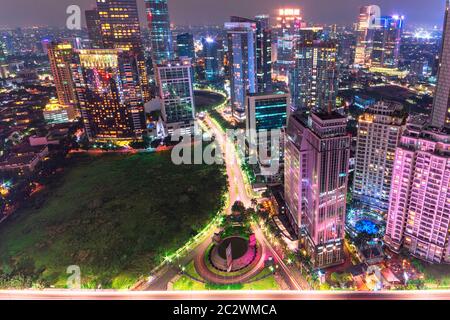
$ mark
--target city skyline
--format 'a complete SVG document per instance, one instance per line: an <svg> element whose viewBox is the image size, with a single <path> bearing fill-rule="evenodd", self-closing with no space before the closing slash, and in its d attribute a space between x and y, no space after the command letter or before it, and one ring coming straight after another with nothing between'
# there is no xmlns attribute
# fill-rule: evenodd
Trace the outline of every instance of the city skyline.
<svg viewBox="0 0 450 320"><path fill-rule="evenodd" d="M30 5L20 17L12 6L0 4L0 177L0 300L3 290L36 289L159 291L251 290L278 291L337 291L336 299L350 292L373 292L371 299L380 291L423 290L423 298L430 298L431 291L442 290L450 297L450 0L431 0L432 6L421 0L396 0L394 5L386 0L308 0L286 1L264 0L89 0L40 1L49 15ZM15 28L11 25L43 20L46 26ZM433 30L417 21L430 21L439 14ZM1 18L4 11L16 19ZM402 292L395 299L411 298ZM1 29L1 23L11 23L9 28ZM17 6L31 1L15 0Z"/></svg>
<svg viewBox="0 0 450 320"><path fill-rule="evenodd" d="M372 4L379 5L382 9L383 14L396 14L400 13L406 16L407 25L424 25L442 27L442 12L445 6L445 0L434 0L430 3L416 0L399 0L394 4L386 0L375 0L370 2L362 0L346 0L340 1L339 5L326 5L333 3L329 0L315 1L311 0L295 1L284 1L262 0L258 3L258 9L254 6L253 2L248 0L242 1L234 0L214 3L214 9L207 12L198 9L208 5L208 0L169 0L169 7L171 22L177 25L189 25L191 21L195 21L195 25L219 25L234 15L247 16L251 17L258 14L269 14L275 16L277 8L295 6L301 8L305 21L316 23L328 23L349 24L356 20L358 13L357 9L353 12L350 7L357 8L363 5ZM0 13L0 28L10 27L53 26L63 27L67 18L66 9L71 4L79 5L83 11L95 7L95 0L79 0L75 1L61 0L56 4L51 0L42 0L38 3L27 0L5 0L2 5L3 9ZM145 25L145 14L144 1L138 1L141 25Z"/></svg>

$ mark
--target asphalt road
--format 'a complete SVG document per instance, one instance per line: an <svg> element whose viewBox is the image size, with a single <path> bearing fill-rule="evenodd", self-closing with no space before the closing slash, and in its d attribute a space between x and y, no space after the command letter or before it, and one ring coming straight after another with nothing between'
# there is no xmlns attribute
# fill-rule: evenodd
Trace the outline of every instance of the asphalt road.
<svg viewBox="0 0 450 320"><path fill-rule="evenodd" d="M126 292L120 291L94 291L48 290L41 291L25 290L19 291L0 291L0 299L5 300L11 299L32 300L133 300L221 300L450 300L450 291L427 290L425 291L391 291L373 292L319 291L211 291L187 292L165 291L130 291Z"/></svg>

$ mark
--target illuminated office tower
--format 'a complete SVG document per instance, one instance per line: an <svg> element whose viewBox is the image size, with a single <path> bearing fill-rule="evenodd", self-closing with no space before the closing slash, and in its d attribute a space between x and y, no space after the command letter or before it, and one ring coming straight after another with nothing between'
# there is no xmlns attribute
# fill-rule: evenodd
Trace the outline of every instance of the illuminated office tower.
<svg viewBox="0 0 450 320"><path fill-rule="evenodd" d="M270 19L268 15L259 15L254 18L257 24L257 33L256 37L257 45L257 74L258 92L267 92L271 91L272 87L272 31L270 27Z"/></svg>
<svg viewBox="0 0 450 320"><path fill-rule="evenodd" d="M98 49L103 47L102 27L101 26L100 17L97 9L94 9L90 10L86 10L85 13L86 22L88 33L89 39L91 42L92 47Z"/></svg>
<svg viewBox="0 0 450 320"><path fill-rule="evenodd" d="M269 16L265 15L258 15L253 20L247 18L232 16L231 18L231 22L238 23L256 23L256 65L257 87L257 92L261 93L270 91L272 83L272 34L269 22Z"/></svg>
<svg viewBox="0 0 450 320"><path fill-rule="evenodd" d="M373 45L373 30L380 16L379 7L374 5L370 5L361 7L358 19L357 27L356 31L357 37L357 43L355 53L355 58L354 63L361 66L365 65L370 63L370 61Z"/></svg>
<svg viewBox="0 0 450 320"><path fill-rule="evenodd" d="M102 34L102 40L104 48L109 49L119 49L135 58L139 72L140 95L145 102L150 101L150 94L148 84L148 79L140 29L139 16L136 0L97 0L97 8L100 19Z"/></svg>
<svg viewBox="0 0 450 320"><path fill-rule="evenodd" d="M192 34L188 33L185 33L177 35L177 56L180 57L186 57L191 58L194 63L195 56L194 39L194 38Z"/></svg>
<svg viewBox="0 0 450 320"><path fill-rule="evenodd" d="M173 49L172 36L170 26L170 21L167 0L145 0L147 17L151 38L152 56L153 64L156 65L169 61L173 58Z"/></svg>
<svg viewBox="0 0 450 320"><path fill-rule="evenodd" d="M192 134L194 125L195 107L193 92L192 74L193 70L190 58L181 58L179 59L164 63L157 66L158 82L158 86L160 91L160 95L163 103L162 112L163 119L167 127L167 132L172 135L175 130L180 130L181 134Z"/></svg>
<svg viewBox="0 0 450 320"><path fill-rule="evenodd" d="M218 40L211 37L207 37L202 39L203 49L203 56L205 60L205 76L206 80L210 83L217 83L220 78L221 58L220 50L221 44Z"/></svg>
<svg viewBox="0 0 450 320"><path fill-rule="evenodd" d="M231 104L233 116L240 121L244 120L245 116L245 98L247 93L256 93L257 89L256 64L256 23L246 22L230 22L225 24L225 28L227 32L228 48L228 58L230 67L231 83L230 89L231 93Z"/></svg>
<svg viewBox="0 0 450 320"><path fill-rule="evenodd" d="M298 8L286 8L278 10L278 15L276 18L276 28L275 26L277 41L277 59L276 63L279 75L285 75L295 63L294 58L295 44L299 37L299 29L306 25L302 22L301 10Z"/></svg>
<svg viewBox="0 0 450 320"><path fill-rule="evenodd" d="M395 16L385 16L381 17L379 23L373 30L372 48L370 65L373 67L392 68L397 68L399 60L400 47L401 43L401 38L404 26L404 16L393 15Z"/></svg>
<svg viewBox="0 0 450 320"><path fill-rule="evenodd" d="M295 110L301 110L305 111L315 109L325 108L327 111L330 106L333 110L336 105L336 98L338 90L337 48L336 43L329 41L314 40L298 41L295 53L295 65L289 73L289 84L291 89L292 101L292 108Z"/></svg>
<svg viewBox="0 0 450 320"><path fill-rule="evenodd" d="M133 57L119 49L92 49L90 50L80 50L78 56L78 62L74 67L73 72L76 85L80 108L86 133L90 141L127 140L141 138L144 127L144 107L140 96L139 81L139 71Z"/></svg>
<svg viewBox="0 0 450 320"><path fill-rule="evenodd" d="M402 137L396 151L392 180L386 231L384 239L387 246L397 253L403 246L414 256L432 263L450 263L450 131L446 129L439 130L431 127L425 128L408 125Z"/></svg>
<svg viewBox="0 0 450 320"><path fill-rule="evenodd" d="M255 145L259 145L256 133L262 130L270 130L283 129L286 127L287 121L290 111L289 104L290 106L290 95L285 93L258 93L256 94L251 94L247 95L246 122L246 128L250 143Z"/></svg>
<svg viewBox="0 0 450 320"><path fill-rule="evenodd" d="M69 43L63 43L51 42L47 46L51 70L54 80L59 104L67 106L77 104L77 97L74 82L73 82L71 65L74 58L74 53L72 45Z"/></svg>
<svg viewBox="0 0 450 320"><path fill-rule="evenodd" d="M442 39L442 46L440 58L440 63L438 75L438 81L435 93L432 115L432 125L436 127L450 127L450 20L449 22L450 1L447 0L444 27L444 31Z"/></svg>
<svg viewBox="0 0 450 320"><path fill-rule="evenodd" d="M284 194L290 222L298 236L300 248L306 250L315 268L320 268L342 263L344 259L343 246L344 246L346 202L347 191L350 147L351 138L346 134L347 118L334 112L328 113L313 113L307 118L297 112L290 117L286 133L284 170L285 178L285 190Z"/></svg>
<svg viewBox="0 0 450 320"><path fill-rule="evenodd" d="M364 114L359 117L358 122L358 128L355 171L353 195L355 200L359 200L364 205L373 210L382 214L386 214L389 204L389 195L396 148L400 139L402 131L406 121L406 114L402 111L403 106L398 104L383 102L379 102L374 105L370 106Z"/></svg>

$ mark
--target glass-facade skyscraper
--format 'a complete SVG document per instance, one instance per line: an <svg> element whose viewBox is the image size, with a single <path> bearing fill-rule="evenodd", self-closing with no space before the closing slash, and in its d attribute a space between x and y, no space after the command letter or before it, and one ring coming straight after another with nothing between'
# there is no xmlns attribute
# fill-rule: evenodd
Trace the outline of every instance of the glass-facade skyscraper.
<svg viewBox="0 0 450 320"><path fill-rule="evenodd" d="M146 11L147 17L151 38L152 56L153 64L157 65L173 59L173 45L167 0L145 0Z"/></svg>
<svg viewBox="0 0 450 320"><path fill-rule="evenodd" d="M290 95L285 93L258 93L247 95L246 122L246 128L249 141L252 145L260 145L256 134L262 130L267 130L270 134L269 130L284 129L286 126L290 111L289 104L290 106Z"/></svg>
<svg viewBox="0 0 450 320"><path fill-rule="evenodd" d="M203 49L203 56L205 60L205 79L210 83L217 83L220 78L220 69L222 65L221 60L221 56L220 51L221 43L218 42L218 40L211 37L207 37L202 39Z"/></svg>
<svg viewBox="0 0 450 320"><path fill-rule="evenodd" d="M373 67L394 68L398 66L402 33L404 28L404 16L393 15L395 16L385 16L381 17L379 23L373 30L372 48L370 65Z"/></svg>
<svg viewBox="0 0 450 320"><path fill-rule="evenodd" d="M246 102L245 98L247 93L257 93L256 62L256 23L246 22L232 22L224 24L227 32L228 46L228 56L230 68L231 80L231 84L230 88L231 94L231 104L233 116L237 119L242 121L245 117L245 106Z"/></svg>
<svg viewBox="0 0 450 320"><path fill-rule="evenodd" d="M195 58L195 54L194 39L193 35L189 33L185 33L177 35L176 40L177 38L177 56L180 57L186 57L191 58L193 62Z"/></svg>
<svg viewBox="0 0 450 320"><path fill-rule="evenodd" d="M444 27L444 31L442 39L442 48L440 56L440 64L438 76L438 81L435 94L432 115L432 125L436 127L450 127L450 20L450 0L447 0Z"/></svg>
<svg viewBox="0 0 450 320"><path fill-rule="evenodd" d="M272 84L272 32L270 28L269 17L268 15L259 15L252 19L234 16L231 17L231 22L245 23L246 22L256 24L256 66L257 88L257 92L267 92L271 90Z"/></svg>

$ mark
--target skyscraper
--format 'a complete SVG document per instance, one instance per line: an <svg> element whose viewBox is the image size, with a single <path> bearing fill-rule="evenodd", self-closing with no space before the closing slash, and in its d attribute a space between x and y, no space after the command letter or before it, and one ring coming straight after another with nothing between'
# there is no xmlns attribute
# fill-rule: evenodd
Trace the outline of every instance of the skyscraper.
<svg viewBox="0 0 450 320"><path fill-rule="evenodd" d="M290 95L283 93L258 93L256 94L251 94L247 95L246 122L246 127L250 143L257 145L258 143L258 138L254 134L262 130L268 130L282 129L286 127L288 118L290 111L289 104L290 106Z"/></svg>
<svg viewBox="0 0 450 320"><path fill-rule="evenodd" d="M78 62L73 68L74 80L76 85L80 108L86 133L90 141L129 140L141 137L144 127L144 112L143 103L140 97L139 84L139 74L136 62L128 53L118 49L92 49L79 51Z"/></svg>
<svg viewBox="0 0 450 320"><path fill-rule="evenodd" d="M393 68L397 68L399 59L401 41L404 25L404 16L395 15L393 16L385 16L381 17L379 23L374 27L373 31L372 48L370 65L374 67Z"/></svg>
<svg viewBox="0 0 450 320"><path fill-rule="evenodd" d="M244 22L232 22L224 24L227 32L228 46L228 58L230 67L231 83L231 104L233 116L239 120L244 120L245 114L245 97L247 93L256 93L257 89L256 64L256 23Z"/></svg>
<svg viewBox="0 0 450 320"><path fill-rule="evenodd" d="M266 92L270 91L272 82L272 34L269 22L269 16L265 15L260 15L252 19L234 16L231 17L231 22L242 23L256 23L256 65L257 87L257 92Z"/></svg>
<svg viewBox="0 0 450 320"><path fill-rule="evenodd" d="M440 58L440 63L438 75L438 81L435 93L432 115L432 125L436 127L441 127L445 126L450 127L450 20L449 16L450 6L450 0L447 0L446 5L446 9L444 25L444 30L442 40L442 48Z"/></svg>
<svg viewBox="0 0 450 320"><path fill-rule="evenodd" d="M347 122L346 118L334 112L330 113L313 113L307 119L297 113L290 117L286 134L285 153L285 197L289 220L300 240L300 248L305 249L316 269L344 262L343 247L348 176L348 163L350 151L350 138L346 133Z"/></svg>
<svg viewBox="0 0 450 320"><path fill-rule="evenodd" d="M276 33L277 53L277 59L276 64L278 75L286 75L286 74L294 64L294 58L295 44L299 37L299 29L305 26L302 20L301 10L298 8L283 8L278 10L278 14L276 18L277 23L275 29Z"/></svg>
<svg viewBox="0 0 450 320"><path fill-rule="evenodd" d="M334 110L336 103L336 98L338 90L337 48L336 44L330 41L314 40L298 41L295 53L295 64L289 74L289 84L291 89L292 101L292 106L294 110L301 110L305 111L313 109L323 109L327 110L330 106Z"/></svg>
<svg viewBox="0 0 450 320"><path fill-rule="evenodd" d="M353 195L355 200L359 200L363 204L370 208L384 214L386 213L389 205L389 195L396 147L400 139L403 127L406 121L406 115L402 110L403 106L382 101L370 106L364 114L359 117L358 122L358 128L354 185Z"/></svg>
<svg viewBox="0 0 450 320"><path fill-rule="evenodd" d="M188 33L185 33L177 35L177 56L180 57L187 57L192 59L192 62L194 62L195 57L194 38L192 34Z"/></svg>
<svg viewBox="0 0 450 320"><path fill-rule="evenodd" d="M376 16L379 14L378 6L372 5L360 7L360 9L356 31L357 35L357 43L355 53L355 58L354 63L361 66L369 64L373 46L373 31L376 21L380 17Z"/></svg>
<svg viewBox="0 0 450 320"><path fill-rule="evenodd" d="M170 21L167 0L145 0L147 17L151 38L152 56L153 64L156 65L169 61L173 58L173 49L172 36L170 26Z"/></svg>
<svg viewBox="0 0 450 320"><path fill-rule="evenodd" d="M397 253L403 245L413 256L435 263L450 263L450 131L446 129L425 128L409 125L402 137L396 151L391 187L389 208L385 238L386 245Z"/></svg>
<svg viewBox="0 0 450 320"><path fill-rule="evenodd" d="M86 10L85 13L86 23L88 31L88 35L91 42L92 47L98 49L103 47L102 26L101 27L100 17L97 9L94 9L90 10Z"/></svg>
<svg viewBox="0 0 450 320"><path fill-rule="evenodd" d="M195 106L193 92L192 74L193 70L190 58L180 58L180 59L167 62L157 66L158 81L158 85L163 103L162 112L163 119L166 124L168 133L173 134L175 130L180 130L182 134L189 134L193 133L193 129L195 112Z"/></svg>
<svg viewBox="0 0 450 320"><path fill-rule="evenodd" d="M202 39L203 49L203 56L205 60L205 76L206 80L210 83L216 83L219 81L220 73L220 69L222 65L221 60L222 58L220 54L219 49L221 45L217 40L211 37L207 37Z"/></svg>
<svg viewBox="0 0 450 320"><path fill-rule="evenodd" d="M69 43L62 43L52 42L47 45L49 61L56 89L59 104L66 106L77 104L77 97L74 83L72 77L72 73L71 64L73 63L74 55L73 46Z"/></svg>
<svg viewBox="0 0 450 320"><path fill-rule="evenodd" d="M267 92L271 91L272 85L272 31L270 27L270 19L268 15L259 15L254 18L257 23L257 33L256 37L257 45L257 74L258 92Z"/></svg>
<svg viewBox="0 0 450 320"><path fill-rule="evenodd" d="M100 20L102 35L102 39L103 47L107 49L119 49L128 54L134 56L139 72L139 78L140 90L139 94L145 102L150 100L150 94L148 84L148 79L145 60L142 43L138 9L136 0L97 0L97 8Z"/></svg>

